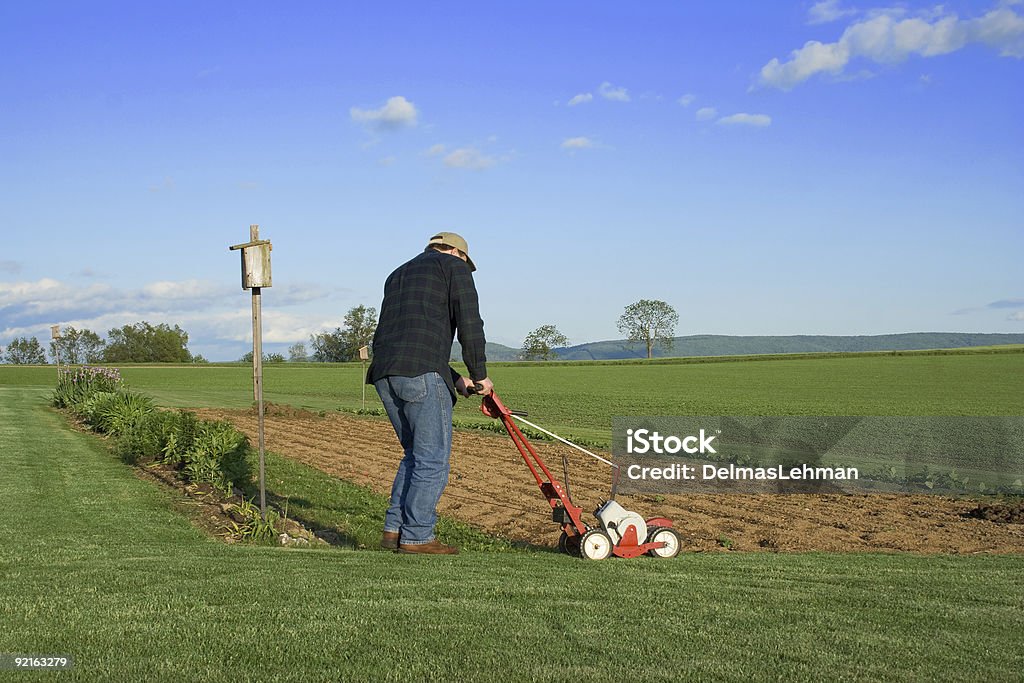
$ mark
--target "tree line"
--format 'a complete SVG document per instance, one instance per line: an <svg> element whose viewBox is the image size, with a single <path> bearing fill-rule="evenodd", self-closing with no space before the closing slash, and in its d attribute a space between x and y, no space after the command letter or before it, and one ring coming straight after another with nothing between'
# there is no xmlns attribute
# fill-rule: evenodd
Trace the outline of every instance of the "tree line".
<svg viewBox="0 0 1024 683"><path fill-rule="evenodd" d="M305 346L299 342L289 350L290 360L312 360L316 362L347 362L359 359L359 348L371 346L377 322L377 312L375 308L360 305L349 310L345 317L343 325L330 332L311 335L310 342L314 352L311 358L306 357ZM664 301L643 299L626 307L617 324L619 331L627 334L629 342L645 343L648 358L652 358L654 347L658 345L667 350L672 348L675 328L678 323L678 315L674 308ZM522 360L551 360L557 357L556 348L569 345L569 339L553 324L545 324L532 331L525 338L519 355Z"/></svg>
<svg viewBox="0 0 1024 683"><path fill-rule="evenodd" d="M187 348L189 334L176 325L154 325L143 321L109 330L107 340L89 329L63 328L59 337L51 341L49 355L56 362L75 364L146 362L206 363L202 355L192 355ZM376 308L359 305L346 312L343 323L332 332L322 332L310 336L311 355L302 341L292 345L288 351L288 361L347 362L358 360L360 348L371 346L377 323ZM654 347L659 344L667 350L671 349L678 315L670 305L662 301L644 299L627 306L618 321L618 330L629 335L629 341L645 343L648 358L652 357ZM553 324L545 324L530 332L524 340L520 354L522 360L552 360L558 356L555 349L569 345L569 339ZM46 364L48 360L46 352L36 337L21 337L13 340L0 356L0 361L12 364ZM265 363L283 363L286 359L282 354L269 353L262 356ZM239 360L252 362L250 351Z"/></svg>
<svg viewBox="0 0 1024 683"><path fill-rule="evenodd" d="M176 324L172 327L164 323L154 325L144 321L109 330L106 340L90 329L77 329L72 326L64 327L57 338L51 340L48 354L36 337L16 337L0 355L0 359L9 364L48 364L49 358L62 364L78 364L148 362L205 363L205 359L200 355L192 355L188 349L188 334Z"/></svg>

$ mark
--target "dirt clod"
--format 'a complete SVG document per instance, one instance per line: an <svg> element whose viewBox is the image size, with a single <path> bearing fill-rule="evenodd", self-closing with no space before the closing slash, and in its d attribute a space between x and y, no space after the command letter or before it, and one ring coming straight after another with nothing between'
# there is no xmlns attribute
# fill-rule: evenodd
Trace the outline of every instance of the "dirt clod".
<svg viewBox="0 0 1024 683"><path fill-rule="evenodd" d="M992 504L980 505L972 509L965 513L967 517L989 521L1004 524L1024 524L1024 501L1019 501L1015 503L1003 504Z"/></svg>

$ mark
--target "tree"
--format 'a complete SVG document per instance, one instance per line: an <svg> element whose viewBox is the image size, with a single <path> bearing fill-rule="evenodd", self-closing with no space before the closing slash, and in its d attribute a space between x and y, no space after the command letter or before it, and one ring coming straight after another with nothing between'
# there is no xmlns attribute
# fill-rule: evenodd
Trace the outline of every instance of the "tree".
<svg viewBox="0 0 1024 683"><path fill-rule="evenodd" d="M344 326L341 331L342 337L344 360L359 360L359 349L364 346L370 346L377 326L377 312L375 308L361 305L349 310L344 319Z"/></svg>
<svg viewBox="0 0 1024 683"><path fill-rule="evenodd" d="M108 343L103 355L105 362L190 362L192 358L187 348L188 334L177 325L172 328L164 323L154 326L147 322L144 321L109 330Z"/></svg>
<svg viewBox="0 0 1024 683"><path fill-rule="evenodd" d="M281 363L285 362L283 355L278 353L264 353L262 357L264 363ZM253 352L249 351L243 355L240 359L241 362L249 363L253 363Z"/></svg>
<svg viewBox="0 0 1024 683"><path fill-rule="evenodd" d="M553 349L560 346L567 346L569 341L567 337L559 331L555 325L542 325L527 335L523 343L521 355L523 360L550 360L558 355Z"/></svg>
<svg viewBox="0 0 1024 683"><path fill-rule="evenodd" d="M37 338L33 337L31 338L21 337L13 340L6 349L5 362L12 364L47 364L47 358L45 352Z"/></svg>
<svg viewBox="0 0 1024 683"><path fill-rule="evenodd" d="M50 354L55 360L59 358L61 363L72 364L86 363L93 364L103 362L105 342L97 333L87 329L78 330L71 325L61 331L60 337L51 341L50 346Z"/></svg>
<svg viewBox="0 0 1024 683"><path fill-rule="evenodd" d="M315 334L310 336L310 344L313 350L312 360L316 362L341 362L344 360L342 356L342 342L340 336L340 327L334 333L326 332Z"/></svg>
<svg viewBox="0 0 1024 683"><path fill-rule="evenodd" d="M664 349L671 350L673 345L674 331L675 327L678 323L678 315L674 309L664 301L644 299L627 306L618 321L618 328L620 332L628 333L630 342L645 342L648 359L652 358L653 345L660 343Z"/></svg>
<svg viewBox="0 0 1024 683"><path fill-rule="evenodd" d="M310 343L314 350L313 360L317 362L345 362L359 359L359 348L370 345L376 328L376 320L377 312L375 308L361 305L349 310L344 319L344 327L339 327L332 333L321 333L310 336Z"/></svg>
<svg viewBox="0 0 1024 683"><path fill-rule="evenodd" d="M307 354L305 344L302 342L298 342L288 348L289 362L305 362L307 359Z"/></svg>

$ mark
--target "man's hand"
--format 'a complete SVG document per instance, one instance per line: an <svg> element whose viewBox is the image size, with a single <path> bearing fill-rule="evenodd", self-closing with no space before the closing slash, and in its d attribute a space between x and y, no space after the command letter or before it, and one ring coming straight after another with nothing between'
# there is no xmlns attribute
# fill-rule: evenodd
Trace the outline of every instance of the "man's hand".
<svg viewBox="0 0 1024 683"><path fill-rule="evenodd" d="M476 382L464 376L460 376L455 385L458 392L464 397L468 397L474 394L485 396L490 394L493 390L493 384L489 378L485 378ZM482 386L478 391L476 385Z"/></svg>
<svg viewBox="0 0 1024 683"><path fill-rule="evenodd" d="M478 381L475 384L480 387L481 387L475 392L483 396L490 395L493 391L494 386L492 381L488 378L483 379Z"/></svg>
<svg viewBox="0 0 1024 683"><path fill-rule="evenodd" d="M469 397L472 393L471 391L473 384L471 380L464 376L460 376L455 383L455 386L458 393L464 397Z"/></svg>

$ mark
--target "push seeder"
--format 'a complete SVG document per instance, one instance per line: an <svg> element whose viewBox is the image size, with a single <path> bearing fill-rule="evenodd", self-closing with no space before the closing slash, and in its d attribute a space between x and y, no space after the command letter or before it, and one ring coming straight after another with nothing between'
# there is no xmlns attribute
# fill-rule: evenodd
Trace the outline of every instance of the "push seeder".
<svg viewBox="0 0 1024 683"><path fill-rule="evenodd" d="M561 526L562 532L559 541L559 549L563 552L592 560L604 559L612 555L625 558L636 557L645 553L653 557L668 558L675 557L680 551L681 541L670 520L660 517L644 519L641 515L625 509L614 500L615 487L612 488L612 498L600 505L594 514L601 526L592 528L582 520L582 508L573 504L569 491L567 460L563 459L565 486L555 479L541 458L514 421L518 420L576 449L613 467L617 475L618 466L603 458L526 420L527 413L509 410L493 392L482 399L481 410L485 415L500 420L535 478L541 491L551 506L553 521Z"/></svg>

